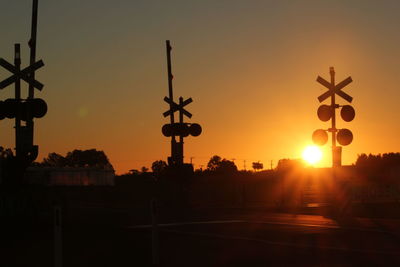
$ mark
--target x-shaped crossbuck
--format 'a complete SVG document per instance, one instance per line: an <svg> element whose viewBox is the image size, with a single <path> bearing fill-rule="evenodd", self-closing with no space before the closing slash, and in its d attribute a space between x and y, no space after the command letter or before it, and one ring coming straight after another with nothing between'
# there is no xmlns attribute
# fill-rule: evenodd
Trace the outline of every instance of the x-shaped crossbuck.
<svg viewBox="0 0 400 267"><path fill-rule="evenodd" d="M41 91L44 85L30 76L30 74L43 66L44 66L44 64L42 60L38 61L22 70L17 70L17 68L13 65L2 58L0 58L0 65L12 73L14 74L1 82L0 83L0 89L3 89L9 85L13 83L18 79L22 79L28 83L34 85L32 86L36 88Z"/></svg>
<svg viewBox="0 0 400 267"><path fill-rule="evenodd" d="M171 105L171 109L163 113L163 116L166 117L179 110L180 111L185 115L190 118L192 117L192 114L183 108L187 105L189 104L193 101L192 98L189 98L181 103L182 104L177 104L167 97L166 98L165 96L164 101Z"/></svg>
<svg viewBox="0 0 400 267"><path fill-rule="evenodd" d="M317 78L317 82L318 82L324 86L329 89L329 90L318 97L318 99L321 103L323 101L334 94L336 94L340 96L344 99L351 103L353 98L352 97L341 90L343 88L353 81L352 80L351 76L347 78L341 82L336 85L333 85L321 77L319 75Z"/></svg>

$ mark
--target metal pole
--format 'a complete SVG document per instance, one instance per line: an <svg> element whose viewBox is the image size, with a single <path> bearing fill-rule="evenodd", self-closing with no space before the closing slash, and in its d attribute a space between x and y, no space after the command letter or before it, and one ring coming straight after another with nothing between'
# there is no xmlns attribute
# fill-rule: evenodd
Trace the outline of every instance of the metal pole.
<svg viewBox="0 0 400 267"><path fill-rule="evenodd" d="M31 37L28 43L30 48L30 65L34 64L36 60L36 50L37 28L38 6L38 0L33 0L32 13L31 33ZM33 145L34 130L34 124L32 116L32 110L28 109L27 112L27 117L26 126L29 132L30 132L29 137L23 137L26 138L30 138L29 143ZM28 99L33 99L34 97L34 88L33 83L29 83ZM30 77L32 81L35 79L35 72L34 70L30 73Z"/></svg>
<svg viewBox="0 0 400 267"><path fill-rule="evenodd" d="M30 48L30 65L34 65L36 58L36 46L37 26L38 6L38 0L33 0L32 15L31 36L31 38L28 43ZM29 91L28 98L34 98L34 88L32 83L30 83L29 86ZM35 71L33 70L30 74L31 81L35 79Z"/></svg>
<svg viewBox="0 0 400 267"><path fill-rule="evenodd" d="M15 97L17 108L16 107L15 122L15 131L16 157L18 160L21 155L20 146L20 132L21 120L20 115L21 117L20 102L21 97L20 78L16 76L15 85ZM14 62L16 70L16 74L20 72L21 60L20 49L20 45L18 42L15 46Z"/></svg>
<svg viewBox="0 0 400 267"><path fill-rule="evenodd" d="M337 133L336 124L336 112L335 93L331 94L331 108L332 116L331 123L332 143L332 166L337 168L338 164L338 160L336 150L337 150L336 145L336 131ZM331 85L333 89L335 85L335 74L334 67L330 67Z"/></svg>
<svg viewBox="0 0 400 267"><path fill-rule="evenodd" d="M173 107L173 90L172 79L173 79L171 63L171 52L172 48L169 40L166 40L167 63L168 86L169 92L170 106L170 110L172 111ZM172 134L171 139L171 158L174 164L176 160L176 149L177 145L176 141L175 136L176 135ZM170 122L172 127L173 127L174 121L174 113L175 112L171 112L170 116Z"/></svg>
<svg viewBox="0 0 400 267"><path fill-rule="evenodd" d="M182 165L184 161L184 139L183 135L180 135L179 138L179 154L178 161L180 165ZM179 121L180 125L183 125L183 113L181 108L179 111ZM180 97L179 100L179 105L182 106L183 106L183 97Z"/></svg>

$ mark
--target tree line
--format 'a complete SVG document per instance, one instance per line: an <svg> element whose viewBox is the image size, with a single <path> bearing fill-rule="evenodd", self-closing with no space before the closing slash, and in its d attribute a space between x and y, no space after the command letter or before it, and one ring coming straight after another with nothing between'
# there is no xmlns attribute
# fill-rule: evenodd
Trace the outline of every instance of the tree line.
<svg viewBox="0 0 400 267"><path fill-rule="evenodd" d="M36 162L32 165L40 167L88 167L106 169L114 169L104 151L94 149L84 150L75 149L64 156L55 152L51 153L40 162ZM393 153L376 154L359 154L354 165L357 169L370 175L377 175L393 169L400 168L400 153ZM201 172L226 173L233 173L239 171L234 161L215 155L209 159L206 169ZM301 160L295 159L282 159L278 161L277 170L286 170L295 168L299 168L304 166ZM155 174L162 174L168 168L168 164L162 160L155 160L151 166L151 172ZM255 171L262 170L264 165L260 162L253 162L252 166ZM142 167L140 171L136 170L130 170L129 174L134 174L145 173L150 170L146 167ZM13 152L0 148L0 157L6 157Z"/></svg>

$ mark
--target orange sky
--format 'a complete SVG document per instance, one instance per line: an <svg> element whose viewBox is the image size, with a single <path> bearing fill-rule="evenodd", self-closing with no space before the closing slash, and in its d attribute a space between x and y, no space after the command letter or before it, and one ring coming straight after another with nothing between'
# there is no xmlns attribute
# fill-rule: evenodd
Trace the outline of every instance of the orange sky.
<svg viewBox="0 0 400 267"><path fill-rule="evenodd" d="M335 66L337 82L352 76L353 82L343 90L352 96L357 118L349 124L339 119L337 126L350 129L354 136L353 143L343 149L343 164L352 164L360 153L400 152L400 119L398 109L400 74L400 34L398 30L400 3L396 1L220 1L197 1L109 1L101 0L89 3L76 0L64 1L39 0L38 59L43 59L46 65L37 72L37 79L46 85L43 91L35 94L48 102L49 112L44 118L36 120L35 143L40 146L39 161L51 151L63 154L74 149L103 149L119 174L143 166L149 167L154 160L166 159L169 154L169 139L161 135L161 126L169 121L161 116L169 108L163 99L167 94L165 39L171 39L175 97L193 98L194 102L186 107L193 115L192 122L200 123L203 128L202 136L185 138L185 159L188 163L192 156L196 169L205 164L214 153L228 159L234 159L241 170L245 159L249 169L252 162L260 160L266 167L282 158L300 158L305 145L311 144L311 134L316 128L329 128L329 123L319 121L315 113L319 105L317 97L326 90L314 80L319 75L329 80L329 66ZM31 0L18 1L4 0L0 9L0 56L12 62L13 43L22 42L23 67L28 62L28 43L30 27ZM13 124L12 120L2 120L0 134L1 146L14 147ZM329 142L324 148L324 160L317 166L330 166ZM12 95L13 86L0 91L2 100ZM8 73L1 68L0 79L8 78Z"/></svg>

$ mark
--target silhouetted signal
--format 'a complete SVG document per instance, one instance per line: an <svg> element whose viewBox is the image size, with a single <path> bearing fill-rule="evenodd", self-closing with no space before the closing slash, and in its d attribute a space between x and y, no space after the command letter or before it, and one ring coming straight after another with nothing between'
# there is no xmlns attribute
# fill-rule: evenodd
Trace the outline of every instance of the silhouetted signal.
<svg viewBox="0 0 400 267"><path fill-rule="evenodd" d="M328 135L326 131L322 129L317 129L319 130L314 131L312 137L313 142L316 144L321 146L325 144L328 140Z"/></svg>
<svg viewBox="0 0 400 267"><path fill-rule="evenodd" d="M313 132L312 139L315 144L322 146L327 142L328 138L327 132L332 132L332 155L333 167L341 165L341 156L342 148L336 146L336 140L343 146L349 145L353 139L353 135L351 131L347 129L336 129L336 109L341 107L341 116L344 121L349 122L353 120L355 116L354 108L349 105L339 106L335 101L335 95L337 95L349 102L352 102L353 98L341 90L346 86L352 82L352 78L350 76L335 86L335 75L334 68L330 67L331 83L319 76L317 77L317 81L329 90L318 97L319 102L326 100L329 96L331 99L331 105L322 105L318 108L317 113L319 119L325 122L331 120L331 128L326 130L322 129L319 129Z"/></svg>
<svg viewBox="0 0 400 267"><path fill-rule="evenodd" d="M342 105L341 113L340 113L343 120L347 122L349 122L353 120L355 116L355 111L353 107L349 105L344 105L343 107Z"/></svg>
<svg viewBox="0 0 400 267"><path fill-rule="evenodd" d="M167 96L166 98L165 96L164 101L171 105L173 107L169 110L163 113L164 118L165 117L169 116L175 112L178 111L182 112L185 115L190 118L192 117L192 114L186 110L185 111L184 107L194 101L190 98L184 101L180 104L175 103L172 99L171 101Z"/></svg>
<svg viewBox="0 0 400 267"><path fill-rule="evenodd" d="M38 69L44 65L43 61L41 60L37 62L30 66L29 66L22 70L13 65L2 58L0 58L0 65L12 73L14 74L1 82L0 83L0 89L3 89L9 85L15 83L17 79L21 79L25 81L29 84L38 89L38 90L42 90L42 89L44 85L36 80L31 78L30 74Z"/></svg>
<svg viewBox="0 0 400 267"><path fill-rule="evenodd" d="M0 100L0 120L7 118L11 119L16 118L18 113L21 117L21 120L26 121L33 118L42 118L47 112L47 105L45 101L39 98L34 99L28 99L24 101L15 99L6 99L4 102Z"/></svg>
<svg viewBox="0 0 400 267"><path fill-rule="evenodd" d="M193 102L192 97L185 100L181 97L179 99L179 103L175 103L173 99L173 92L172 79L173 79L171 63L171 52L172 48L170 44L169 40L166 41L167 63L168 85L169 93L169 97L164 97L164 101L169 104L169 110L163 113L164 117L170 116L170 124L166 124L162 127L162 131L163 135L167 137L171 137L171 155L168 159L169 165L183 165L183 153L184 137L188 137L190 135L195 136L199 136L202 131L201 125L194 123L184 123L184 115L191 119L192 114L185 109L184 107ZM179 116L179 122L176 124L174 115L178 110ZM175 137L179 137L179 142L177 142Z"/></svg>
<svg viewBox="0 0 400 267"><path fill-rule="evenodd" d="M317 114L320 120L325 121L329 121L332 117L333 112L331 107L327 105L322 105L318 108L317 113Z"/></svg>
<svg viewBox="0 0 400 267"><path fill-rule="evenodd" d="M165 124L162 128L162 132L164 136L169 137L174 136L172 135L186 137L190 135L193 136L198 136L201 134L202 130L201 126L199 124L181 123L176 123L172 124Z"/></svg>
<svg viewBox="0 0 400 267"><path fill-rule="evenodd" d="M348 145L352 142L353 138L353 135L351 131L347 129L340 129L337 134L337 139L339 143L340 144L344 146Z"/></svg>
<svg viewBox="0 0 400 267"><path fill-rule="evenodd" d="M347 78L341 82L339 84L335 85L326 81L326 80L319 76L317 78L317 82L318 82L324 86L329 89L328 91L318 97L318 101L322 102L329 97L334 95L335 94L339 95L340 96L346 100L351 103L352 101L352 97L340 90L352 82L352 78L350 77Z"/></svg>
<svg viewBox="0 0 400 267"><path fill-rule="evenodd" d="M202 129L200 125L195 123L194 123L190 125L190 134L195 137L199 136L202 132Z"/></svg>
<svg viewBox="0 0 400 267"><path fill-rule="evenodd" d="M24 170L38 156L38 146L33 144L34 123L33 118L41 118L47 114L47 103L42 99L33 97L35 89L42 90L44 85L35 79L35 72L45 65L42 60L36 60L36 40L37 24L38 0L33 0L32 13L31 37L28 43L30 50L30 55L29 66L21 69L21 53L20 44L15 44L14 49L14 65L0 57L0 66L9 71L12 75L0 82L0 89L3 89L13 84L15 85L15 98L0 101L0 119L10 118L15 120L15 160L14 177L21 177ZM26 99L21 98L21 80L28 83L28 95Z"/></svg>

